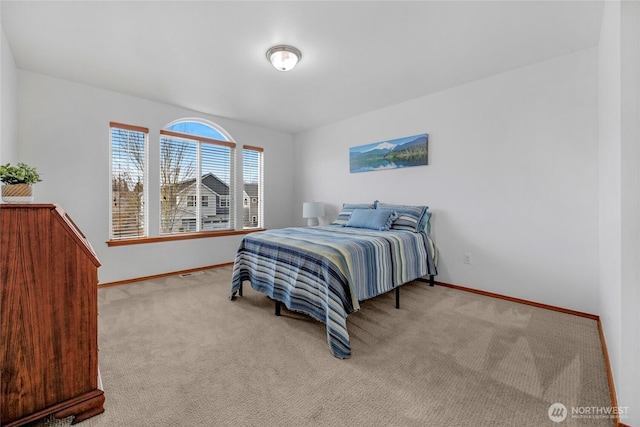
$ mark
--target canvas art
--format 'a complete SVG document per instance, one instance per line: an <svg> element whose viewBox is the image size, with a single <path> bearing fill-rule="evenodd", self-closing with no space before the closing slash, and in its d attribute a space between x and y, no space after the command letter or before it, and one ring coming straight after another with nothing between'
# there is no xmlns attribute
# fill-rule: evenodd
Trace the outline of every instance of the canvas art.
<svg viewBox="0 0 640 427"><path fill-rule="evenodd" d="M411 136L353 147L349 148L350 170L351 173L383 170L424 165L428 165L428 133Z"/></svg>

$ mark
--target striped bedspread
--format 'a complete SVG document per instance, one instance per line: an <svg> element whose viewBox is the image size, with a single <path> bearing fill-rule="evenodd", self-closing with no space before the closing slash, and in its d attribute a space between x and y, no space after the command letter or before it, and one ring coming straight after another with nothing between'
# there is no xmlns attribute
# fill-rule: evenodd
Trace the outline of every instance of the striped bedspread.
<svg viewBox="0 0 640 427"><path fill-rule="evenodd" d="M253 288L286 305L288 309L304 313L326 324L328 341L332 354L339 358L349 358L351 353L346 321L347 315L359 309L359 302L374 297L420 277L437 274L430 242L426 234L406 231L378 231L329 225L325 226L277 229L249 234L243 238L236 255L232 276L231 297L235 295L243 281L250 281Z"/></svg>

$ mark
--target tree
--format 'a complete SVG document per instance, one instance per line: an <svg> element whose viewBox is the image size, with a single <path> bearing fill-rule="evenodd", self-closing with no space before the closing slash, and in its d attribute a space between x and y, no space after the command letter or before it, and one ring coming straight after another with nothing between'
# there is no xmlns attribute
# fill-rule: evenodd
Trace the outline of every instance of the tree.
<svg viewBox="0 0 640 427"><path fill-rule="evenodd" d="M134 132L113 127L112 131L113 149L113 161L114 175L112 179L112 232L115 237L133 237L142 235L144 227L144 188L141 180L144 173L145 134L138 132Z"/></svg>
<svg viewBox="0 0 640 427"><path fill-rule="evenodd" d="M139 179L131 189L128 183L132 181L128 173L123 172L112 179L112 193L113 197L112 204L112 223L113 235L117 237L129 237L142 235L144 226L143 203L143 186Z"/></svg>
<svg viewBox="0 0 640 427"><path fill-rule="evenodd" d="M177 199L181 183L193 178L195 171L194 157L193 155L194 149L193 145L188 142L177 139L165 138L161 138L160 146L161 206L161 233L171 233L181 218Z"/></svg>

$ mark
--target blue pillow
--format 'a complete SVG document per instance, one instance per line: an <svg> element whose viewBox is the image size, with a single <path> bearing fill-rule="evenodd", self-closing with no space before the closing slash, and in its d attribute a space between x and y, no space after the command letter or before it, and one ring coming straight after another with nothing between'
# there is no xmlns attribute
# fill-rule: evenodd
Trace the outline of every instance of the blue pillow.
<svg viewBox="0 0 640 427"><path fill-rule="evenodd" d="M355 209L349 219L345 226L349 227L371 229L381 231L386 231L390 229L391 225L397 216L394 210L376 209Z"/></svg>
<svg viewBox="0 0 640 427"><path fill-rule="evenodd" d="M376 209L393 210L397 212L397 218L389 229L394 230L403 230L415 232L423 231L426 222L425 215L429 207L425 206L397 205L383 203L376 201Z"/></svg>
<svg viewBox="0 0 640 427"><path fill-rule="evenodd" d="M340 225L345 226L347 223L352 213L356 209L367 209L374 210L374 204L356 204L344 203L341 211L338 215L336 219L331 223L334 225Z"/></svg>

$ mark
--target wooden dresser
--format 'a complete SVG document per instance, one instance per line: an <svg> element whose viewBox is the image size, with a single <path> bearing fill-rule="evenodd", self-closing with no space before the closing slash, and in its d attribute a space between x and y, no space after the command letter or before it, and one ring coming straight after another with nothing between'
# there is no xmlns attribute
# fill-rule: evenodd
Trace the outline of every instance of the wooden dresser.
<svg viewBox="0 0 640 427"><path fill-rule="evenodd" d="M103 412L104 394L98 387L97 302L97 269L100 264L90 244L73 222L57 204L0 204L0 381L1 385L0 424L4 427L20 426L51 414L58 418L73 416L75 423Z"/></svg>

